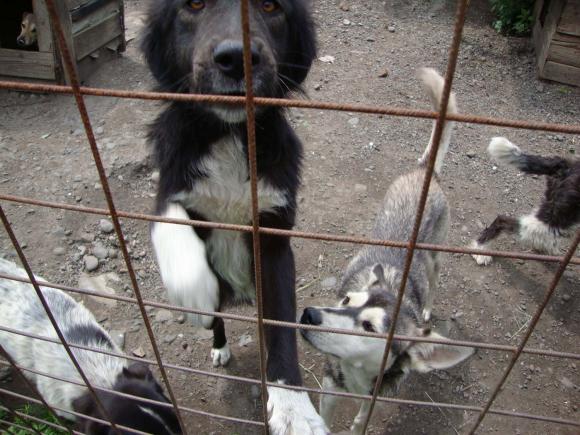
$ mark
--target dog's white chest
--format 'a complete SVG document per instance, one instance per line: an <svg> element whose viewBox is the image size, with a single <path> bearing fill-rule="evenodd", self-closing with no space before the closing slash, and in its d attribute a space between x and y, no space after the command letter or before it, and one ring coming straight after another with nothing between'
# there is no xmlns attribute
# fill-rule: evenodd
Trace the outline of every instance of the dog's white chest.
<svg viewBox="0 0 580 435"><path fill-rule="evenodd" d="M242 144L239 139L230 137L221 140L211 145L211 152L198 163L198 168L206 175L196 179L191 190L179 193L175 198L184 204L187 209L194 210L209 220L226 223L247 224L251 222L251 191L247 158L242 148ZM258 180L259 211L266 211L278 207L284 207L287 203L287 197L286 192L275 188L263 180Z"/></svg>
<svg viewBox="0 0 580 435"><path fill-rule="evenodd" d="M210 221L226 223L243 224L251 224L251 191L247 159L242 147L241 141L234 138L228 138L215 143L211 147L211 153L197 164L205 176L196 179L191 190L181 192L174 197L188 209L197 212ZM225 280L233 287L236 297L243 299L254 299L254 288L251 271L252 257L243 233L223 230L213 230L206 242L207 254L212 265ZM287 206L287 192L275 188L263 180L259 180L258 185L259 212L271 210L277 207Z"/></svg>

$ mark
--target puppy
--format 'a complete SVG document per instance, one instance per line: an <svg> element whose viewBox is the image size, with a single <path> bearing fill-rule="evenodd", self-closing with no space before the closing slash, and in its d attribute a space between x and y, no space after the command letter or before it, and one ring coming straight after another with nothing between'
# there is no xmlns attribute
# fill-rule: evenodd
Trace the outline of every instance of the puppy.
<svg viewBox="0 0 580 435"><path fill-rule="evenodd" d="M301 318L303 324L386 334L391 326L392 312L401 282L406 253L404 249L376 246L366 246L358 252L345 271L339 293L342 299L336 308L309 307L305 309ZM303 337L316 348L328 355L326 371L323 381L323 389L333 391L345 391L361 394L372 394L386 345L384 339L302 330ZM415 252L396 329L397 334L433 338L444 338L421 325L430 319L433 296L439 278L440 252L422 251ZM431 141L419 162L420 168L396 179L387 191L383 205L378 215L372 235L374 239L406 240L410 238L426 172L425 167L432 145ZM446 369L464 360L473 353L473 349L428 343L402 342L394 341L387 362L382 391L392 394L410 371L427 372L436 369ZM449 207L445 196L437 181L452 134L453 123L448 122L444 127L435 166L435 177L431 183L418 240L422 243L443 244L446 240L449 224ZM433 109L438 111L444 81L434 69L423 69L419 75L431 100ZM321 395L320 412L329 428L337 401L337 396ZM363 401L351 428L353 433L360 434L369 411L369 401ZM448 113L458 113L454 95L449 100Z"/></svg>
<svg viewBox="0 0 580 435"><path fill-rule="evenodd" d="M246 114L244 106L172 102L167 105L152 126L149 136L160 173L156 212L165 217L251 225L251 194L249 177ZM148 64L162 91L171 92L245 96L245 85L240 2L231 0L158 0L151 3L142 46ZM152 242L163 282L172 303L192 309L219 311L228 302L254 301L255 293L251 236L240 232L202 229L156 222L151 229ZM306 0L250 0L251 49L254 95L279 98L299 89L309 70L316 53L313 25ZM280 108L260 106L256 111L256 141L258 160L258 194L260 226L291 229L295 224L297 190L299 186L302 146ZM264 316L270 319L294 322L296 318L294 258L288 238L261 235ZM269 426L272 434L303 433L325 434L324 423L313 407L306 393L268 387ZM265 328L268 355L267 376L271 382L301 385L295 329L269 326ZM192 324L214 329L214 340L211 355L214 366L226 366L231 356L222 319L211 316L189 315Z"/></svg>
<svg viewBox="0 0 580 435"><path fill-rule="evenodd" d="M553 255L559 255L558 240L563 237L567 237L572 230L580 223L580 160L572 160L555 156L551 157L537 156L525 153L517 146L505 138L501 137L494 137L490 142L488 150L493 159L499 163L514 166L521 171L527 174L545 175L547 183L543 199L540 206L527 215L516 218L500 215L480 235L472 244L472 248L486 249L491 241L496 238L503 232L515 234L525 245L540 252L547 253ZM478 255L472 255L478 265L488 265L492 260L492 256Z"/></svg>
<svg viewBox="0 0 580 435"><path fill-rule="evenodd" d="M110 393L96 390L97 394L108 415L102 415L95 401L86 388L29 372L23 371L49 405L106 420L108 416L117 424L161 435L168 435L182 433L174 409L114 395ZM130 364L124 359L90 351L72 348L74 354L91 385L105 388L153 400L169 403L161 388L146 365L139 363ZM123 353L88 310L62 291L50 288L40 288L67 342L112 352ZM32 285L16 281L0 279L0 325L53 339L59 339ZM17 365L59 377L66 378L82 383L82 379L70 359L63 346L0 330L0 346L10 355ZM115 433L108 426L86 419L80 419L78 425L81 432L91 435ZM0 258L0 272L27 278L27 274L13 263ZM75 421L75 416L65 411L56 410L58 415Z"/></svg>
<svg viewBox="0 0 580 435"><path fill-rule="evenodd" d="M21 23L21 31L19 35L16 40L19 47L27 48L32 49L38 49L37 40L36 19L34 13L24 12Z"/></svg>

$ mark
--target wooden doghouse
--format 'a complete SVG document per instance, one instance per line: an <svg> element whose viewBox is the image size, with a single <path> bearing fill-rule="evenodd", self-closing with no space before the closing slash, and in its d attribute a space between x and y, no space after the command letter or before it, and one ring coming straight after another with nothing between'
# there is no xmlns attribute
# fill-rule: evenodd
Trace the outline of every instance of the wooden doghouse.
<svg viewBox="0 0 580 435"><path fill-rule="evenodd" d="M2 31L0 39L0 75L8 79L17 78L34 79L62 84L67 82L62 60L44 0L12 0L0 3L0 27ZM55 0L56 7L69 49L76 62L75 66L82 81L94 70L99 59L110 57L125 49L124 18L123 0ZM38 49L18 49L16 42L23 12L33 12L36 18Z"/></svg>
<svg viewBox="0 0 580 435"><path fill-rule="evenodd" d="M546 79L573 85L580 86L580 0L537 0L535 6L535 23L533 31L533 35L540 77Z"/></svg>

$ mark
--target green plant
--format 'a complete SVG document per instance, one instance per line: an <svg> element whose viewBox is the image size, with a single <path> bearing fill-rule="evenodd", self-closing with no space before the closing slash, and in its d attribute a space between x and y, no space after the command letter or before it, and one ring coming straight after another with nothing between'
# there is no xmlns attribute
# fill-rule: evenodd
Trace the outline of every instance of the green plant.
<svg viewBox="0 0 580 435"><path fill-rule="evenodd" d="M497 18L492 24L495 30L504 34L523 35L529 34L533 23L533 12L534 0L490 0L493 12L496 14Z"/></svg>
<svg viewBox="0 0 580 435"><path fill-rule="evenodd" d="M14 423L27 428L32 427L39 432L46 435L61 435L68 434L68 431L57 429L48 424L21 417L20 416L12 418L10 414L4 412L2 417L5 421L9 419ZM45 421L48 423L61 424L62 420L57 420L49 411L42 407L34 405L26 405L17 411L21 413L32 416ZM12 426L6 429L7 434L18 435L30 435L30 430L24 430L14 426Z"/></svg>

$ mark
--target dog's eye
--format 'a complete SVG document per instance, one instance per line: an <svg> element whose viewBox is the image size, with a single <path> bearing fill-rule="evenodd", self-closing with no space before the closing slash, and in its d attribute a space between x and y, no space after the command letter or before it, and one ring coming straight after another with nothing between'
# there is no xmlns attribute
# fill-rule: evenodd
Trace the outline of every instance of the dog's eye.
<svg viewBox="0 0 580 435"><path fill-rule="evenodd" d="M272 13L278 10L279 10L280 6L277 1L269 0L267 0L262 2L262 8L264 12L268 13Z"/></svg>
<svg viewBox="0 0 580 435"><path fill-rule="evenodd" d="M349 301L350 303L350 298L347 296L343 299L342 304L343 305L348 305Z"/></svg>
<svg viewBox="0 0 580 435"><path fill-rule="evenodd" d="M205 6L205 2L202 0L188 0L187 4L189 7L191 9L195 11L201 11Z"/></svg>
<svg viewBox="0 0 580 435"><path fill-rule="evenodd" d="M375 330L371 322L366 320L362 322L362 326L365 331L368 332L375 332Z"/></svg>

